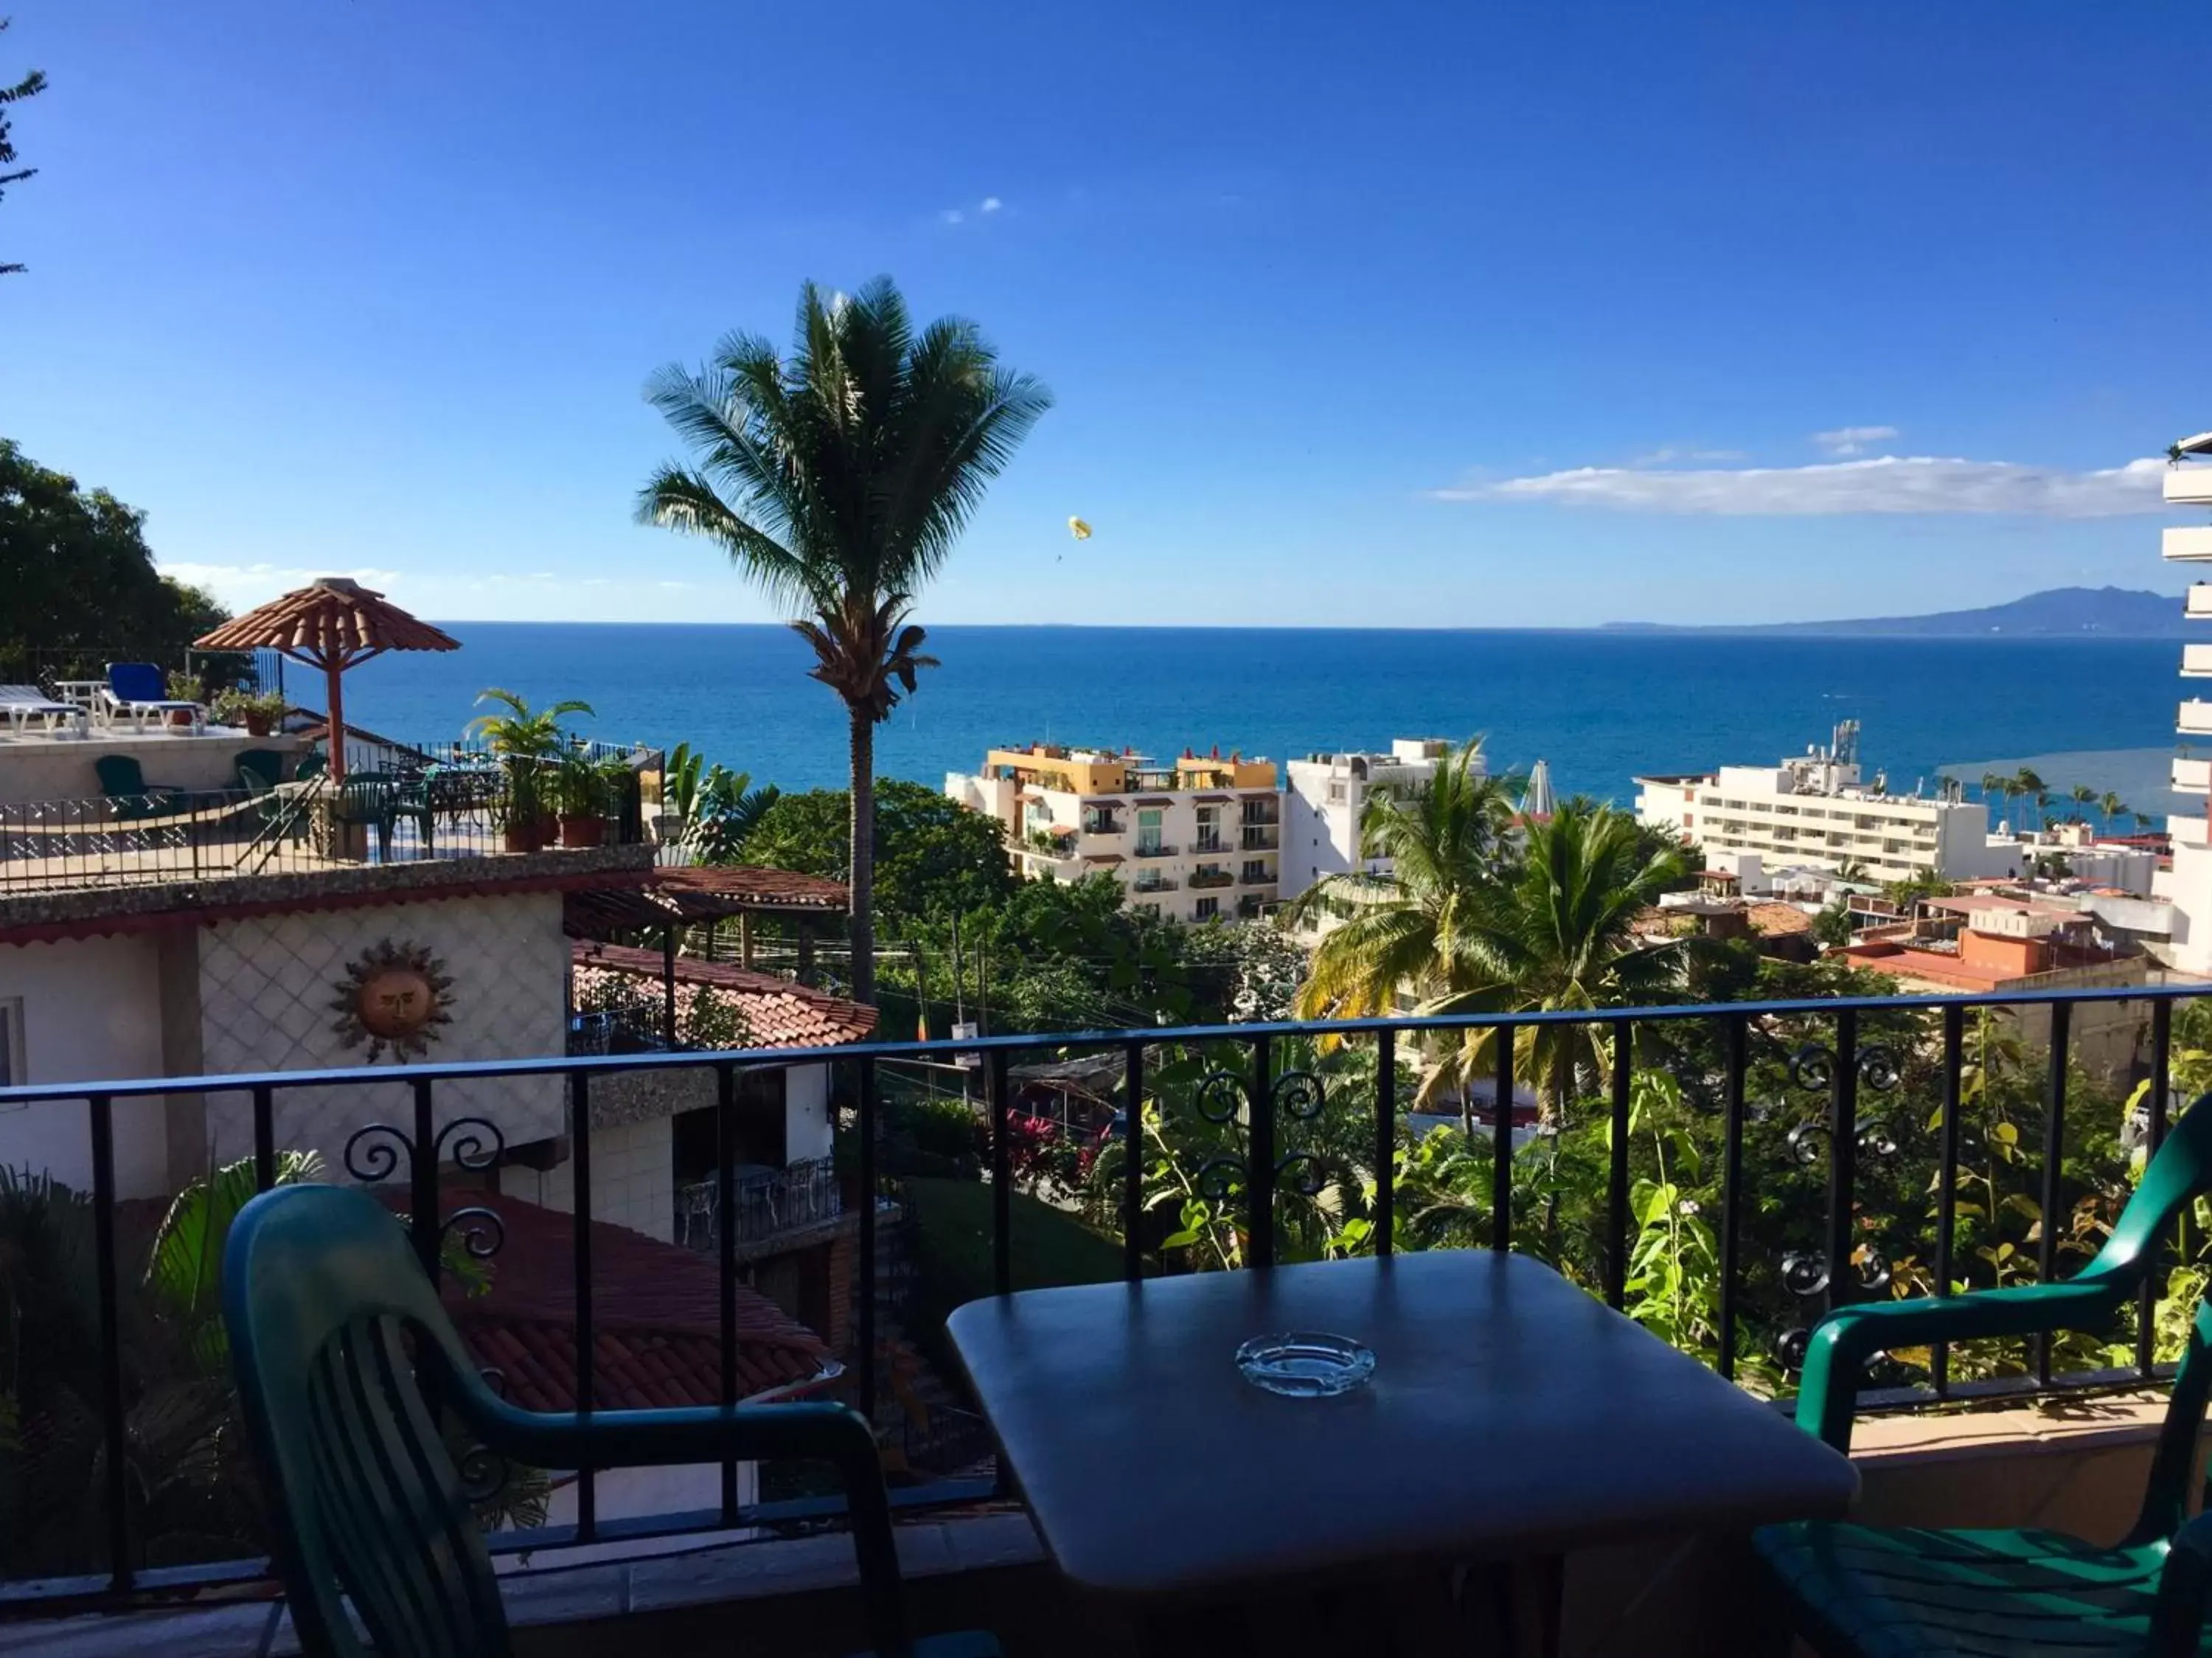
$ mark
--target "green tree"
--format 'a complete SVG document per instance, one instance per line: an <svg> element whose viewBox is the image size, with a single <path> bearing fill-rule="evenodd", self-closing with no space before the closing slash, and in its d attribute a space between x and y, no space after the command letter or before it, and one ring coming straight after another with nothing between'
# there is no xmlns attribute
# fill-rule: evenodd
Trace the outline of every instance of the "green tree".
<svg viewBox="0 0 2212 1658"><path fill-rule="evenodd" d="M917 593L942 567L986 490L1051 401L1041 382L1004 368L973 323L943 318L916 332L897 288L880 277L853 296L826 296L811 283L801 290L793 350L787 359L760 336L730 334L696 374L671 364L653 379L646 395L693 449L696 465L661 466L640 493L641 520L716 541L739 570L788 610L817 659L811 674L836 693L848 709L850 779L848 849L854 995L874 1000L874 729L934 660L922 654L923 630L908 621Z"/></svg>
<svg viewBox="0 0 2212 1658"><path fill-rule="evenodd" d="M0 86L0 168L10 167L18 158L11 138L12 106L44 92L47 83L43 71L33 70L11 85ZM24 168L0 173L0 196L3 196L7 186L34 177L37 168ZM0 263L0 274L18 273L25 268L21 263ZM0 17L0 33L5 33L12 20Z"/></svg>
<svg viewBox="0 0 2212 1658"><path fill-rule="evenodd" d="M2039 826L2040 822L2040 808L2047 798L2047 784L2031 767L2024 765L2017 769L2012 782L2012 792L2021 798L2035 801L2039 808Z"/></svg>
<svg viewBox="0 0 2212 1658"><path fill-rule="evenodd" d="M1390 1011L1401 993L1431 997L1448 987L1459 935L1468 926L1479 895L1500 880L1515 812L1513 780L1483 776L1478 766L1481 741L1477 738L1448 756L1426 788L1407 794L1377 789L1368 796L1360 824L1363 855L1391 860L1392 873L1378 876L1356 872L1329 876L1293 902L1289 911L1293 921L1333 917L1340 922L1321 940L1295 1008L1300 1018L1365 1016Z"/></svg>
<svg viewBox="0 0 2212 1658"><path fill-rule="evenodd" d="M195 638L228 617L207 593L159 575L143 533L145 515L103 490L84 491L73 478L36 464L12 442L0 438L0 655L31 648L127 651L159 658L175 657Z"/></svg>
<svg viewBox="0 0 2212 1658"><path fill-rule="evenodd" d="M2124 809L2124 803L2116 792L2106 791L2098 802L2104 827L2108 832L2113 823Z"/></svg>
<svg viewBox="0 0 2212 1658"><path fill-rule="evenodd" d="M1650 849L1629 814L1577 798L1564 804L1548 823L1528 826L1526 850L1504 880L1479 892L1466 917L1455 918L1448 937L1445 988L1423 1003L1422 1012L1441 1014L1589 1010L1660 1001L1677 992L1687 957L1682 940L1643 945L1632 930L1636 917L1680 880L1685 864L1679 849ZM1516 1071L1538 1087L1551 1120L1558 1121L1582 1081L1595 1080L1599 1038L1588 1024L1526 1027L1518 1033ZM1431 1079L1456 1084L1493 1066L1494 1028L1470 1029Z"/></svg>
<svg viewBox="0 0 2212 1658"><path fill-rule="evenodd" d="M2095 805L2098 799L2097 792L2088 785L2076 783L2069 790L2069 797L2081 810L2075 814L2076 821L2087 823L2087 809Z"/></svg>
<svg viewBox="0 0 2212 1658"><path fill-rule="evenodd" d="M1951 884L1941 879L1932 868L1922 867L1907 878L1887 883L1882 889L1884 897L1898 905L1901 912L1908 915L1921 899L1949 896L1953 891Z"/></svg>
<svg viewBox="0 0 2212 1658"><path fill-rule="evenodd" d="M1814 916L1811 930L1813 936L1823 946L1838 948L1850 945L1855 930L1848 905L1839 899L1825 907Z"/></svg>
<svg viewBox="0 0 2212 1658"><path fill-rule="evenodd" d="M1018 884L1005 850L1003 826L993 817L970 810L923 784L886 779L872 794L872 832L868 844L875 874L875 916L898 926L936 911L965 911L1007 897ZM764 810L742 846L748 863L848 881L850 799L844 791L814 790L781 795Z"/></svg>

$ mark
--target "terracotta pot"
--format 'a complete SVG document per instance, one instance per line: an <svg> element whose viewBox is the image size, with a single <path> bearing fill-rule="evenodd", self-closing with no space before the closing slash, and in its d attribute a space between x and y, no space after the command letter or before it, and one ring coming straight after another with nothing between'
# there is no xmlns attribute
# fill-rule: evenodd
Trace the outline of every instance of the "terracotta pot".
<svg viewBox="0 0 2212 1658"><path fill-rule="evenodd" d="M573 849L599 847L604 844L606 826L605 819L595 814L562 814L558 820L559 844L562 847Z"/></svg>
<svg viewBox="0 0 2212 1658"><path fill-rule="evenodd" d="M540 850L541 844L537 837L536 826L524 822L507 825L502 831L502 850L508 853L527 853Z"/></svg>
<svg viewBox="0 0 2212 1658"><path fill-rule="evenodd" d="M190 727L193 722L193 713L188 709L174 709L167 713L167 724L177 727Z"/></svg>
<svg viewBox="0 0 2212 1658"><path fill-rule="evenodd" d="M247 713L243 716L245 728L251 736L265 737L270 735L274 727L274 716L265 713Z"/></svg>

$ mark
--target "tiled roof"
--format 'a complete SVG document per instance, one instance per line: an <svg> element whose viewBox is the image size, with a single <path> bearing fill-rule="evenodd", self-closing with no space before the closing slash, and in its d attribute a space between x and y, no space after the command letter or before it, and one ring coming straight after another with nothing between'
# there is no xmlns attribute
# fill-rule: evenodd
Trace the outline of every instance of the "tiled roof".
<svg viewBox="0 0 2212 1658"><path fill-rule="evenodd" d="M282 596L225 624L195 641L195 648L204 650L241 650L270 647L316 663L358 660L389 650L451 651L459 649L459 641L386 600L382 594L344 577L325 577Z"/></svg>
<svg viewBox="0 0 2212 1658"><path fill-rule="evenodd" d="M616 933L717 920L749 911L840 914L848 906L848 889L842 883L793 871L742 866L659 866L644 873L631 890L594 892L568 905L563 923L572 936L604 937Z"/></svg>
<svg viewBox="0 0 2212 1658"><path fill-rule="evenodd" d="M590 1225L593 1295L593 1403L607 1410L721 1404L719 1267L710 1256L606 1222ZM499 1194L452 1194L448 1200L491 1209L505 1228L486 1289L475 1296L452 1274L446 1280L444 1301L472 1356L501 1372L506 1398L524 1409L559 1411L577 1408L574 1216ZM823 1375L829 1357L823 1340L749 1286L733 1285L737 1399L801 1385Z"/></svg>
<svg viewBox="0 0 2212 1658"><path fill-rule="evenodd" d="M1747 911L1749 924L1754 931L1768 936L1810 932L1814 918L1795 905L1779 903L1755 903L1749 905Z"/></svg>
<svg viewBox="0 0 2212 1658"><path fill-rule="evenodd" d="M674 973L678 984L714 991L734 1000L745 1021L749 1040L753 1045L779 1047L821 1047L861 1040L874 1030L878 1014L872 1008L781 978L728 964L678 956ZM620 946L578 942L572 945L572 964L576 973L615 972L660 983L667 963L660 952Z"/></svg>

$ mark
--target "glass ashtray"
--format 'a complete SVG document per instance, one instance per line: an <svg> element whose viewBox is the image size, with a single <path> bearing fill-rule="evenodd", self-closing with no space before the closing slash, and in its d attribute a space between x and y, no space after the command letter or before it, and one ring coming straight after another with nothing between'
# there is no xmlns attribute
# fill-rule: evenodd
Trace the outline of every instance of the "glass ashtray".
<svg viewBox="0 0 2212 1658"><path fill-rule="evenodd" d="M1257 1336L1242 1344L1234 1356L1239 1371L1250 1384L1267 1391L1289 1397L1317 1398L1340 1395L1364 1385L1372 1378L1376 1361L1371 1350L1349 1338L1324 1332L1292 1332Z"/></svg>

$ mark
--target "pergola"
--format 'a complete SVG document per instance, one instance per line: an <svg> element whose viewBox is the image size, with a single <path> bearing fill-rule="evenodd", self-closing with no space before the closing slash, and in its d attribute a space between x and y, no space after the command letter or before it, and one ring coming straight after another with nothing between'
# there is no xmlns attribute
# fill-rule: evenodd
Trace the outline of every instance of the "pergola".
<svg viewBox="0 0 2212 1658"><path fill-rule="evenodd" d="M341 676L347 668L390 650L454 650L459 642L349 578L330 576L285 594L215 629L195 642L196 649L229 651L273 649L308 666L321 669L326 676L329 770L334 783L345 776Z"/></svg>

